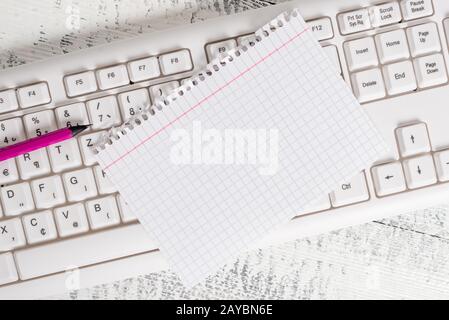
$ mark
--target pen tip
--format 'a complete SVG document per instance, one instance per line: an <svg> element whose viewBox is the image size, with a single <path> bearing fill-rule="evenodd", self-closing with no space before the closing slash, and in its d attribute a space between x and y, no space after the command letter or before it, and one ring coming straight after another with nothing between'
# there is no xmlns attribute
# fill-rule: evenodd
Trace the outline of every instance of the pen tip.
<svg viewBox="0 0 449 320"><path fill-rule="evenodd" d="M69 128L72 132L72 135L75 136L85 130L92 125L90 124L86 125L79 125L73 126Z"/></svg>

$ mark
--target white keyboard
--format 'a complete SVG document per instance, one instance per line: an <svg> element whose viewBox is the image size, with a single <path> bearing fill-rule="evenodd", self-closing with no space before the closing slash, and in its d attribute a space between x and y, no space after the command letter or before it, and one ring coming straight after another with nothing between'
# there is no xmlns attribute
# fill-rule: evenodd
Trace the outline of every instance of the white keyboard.
<svg viewBox="0 0 449 320"><path fill-rule="evenodd" d="M80 137L0 164L0 298L24 297L38 297L167 268L155 244L148 236L94 161L90 147L104 130L119 124L205 66L211 59L245 41L250 41L253 32L282 11L298 7L335 66L335 70L344 78L391 146L391 153L368 170L341 184L338 189L307 209L280 230L269 235L255 246L263 246L369 221L444 201L449 191L449 109L448 64L449 0L423 0L363 1L363 6L354 0L298 0L233 16L220 18L180 28L146 35L7 70L0 74L0 147L68 125L92 123L91 129Z"/></svg>

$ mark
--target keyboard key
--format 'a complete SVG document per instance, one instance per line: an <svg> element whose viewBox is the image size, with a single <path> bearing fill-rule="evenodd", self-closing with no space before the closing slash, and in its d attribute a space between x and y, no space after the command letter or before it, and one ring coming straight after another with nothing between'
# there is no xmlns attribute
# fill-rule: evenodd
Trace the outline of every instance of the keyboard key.
<svg viewBox="0 0 449 320"><path fill-rule="evenodd" d="M406 59L410 57L406 36L404 30L401 29L390 32L382 33L376 36L375 38L379 54L379 59L382 64L399 60Z"/></svg>
<svg viewBox="0 0 449 320"><path fill-rule="evenodd" d="M396 130L396 134L398 142L399 150L402 156L406 157L414 155L421 153L430 152L431 148L427 130L425 123L419 123L414 125L402 127Z"/></svg>
<svg viewBox="0 0 449 320"><path fill-rule="evenodd" d="M374 41L372 37L367 37L347 42L344 45L345 53L347 58L349 70L353 71L372 66L378 66L378 60L375 46Z"/></svg>
<svg viewBox="0 0 449 320"><path fill-rule="evenodd" d="M91 168L82 169L63 174L62 178L64 182L67 197L68 201L73 202L81 201L88 198L94 197L97 195L97 191L93 174Z"/></svg>
<svg viewBox="0 0 449 320"><path fill-rule="evenodd" d="M328 17L324 17L322 18L310 21L307 22L309 28L318 41L320 41L330 39L334 36L331 19Z"/></svg>
<svg viewBox="0 0 449 320"><path fill-rule="evenodd" d="M48 83L42 82L36 84L24 87L17 89L17 94L19 99L19 103L22 108L28 108L34 106L50 103L51 99L47 84Z"/></svg>
<svg viewBox="0 0 449 320"><path fill-rule="evenodd" d="M91 100L87 102L87 107L90 117L93 130L110 128L110 127L118 125L121 123L121 119L118 107L117 100L115 96L111 95L102 98Z"/></svg>
<svg viewBox="0 0 449 320"><path fill-rule="evenodd" d="M354 203L365 201L369 199L369 195L367 187L365 178L365 174L363 172L352 178L350 181L340 184L339 188L330 194L330 198L333 206L338 207Z"/></svg>
<svg viewBox="0 0 449 320"><path fill-rule="evenodd" d="M15 159L7 159L9 160L1 161L0 164L0 185L8 184L12 182L19 180L19 176L16 164Z"/></svg>
<svg viewBox="0 0 449 320"><path fill-rule="evenodd" d="M193 69L193 65L191 59L190 52L186 49L181 50L165 54L159 56L159 60L161 65L163 75L168 75L182 72L189 71Z"/></svg>
<svg viewBox="0 0 449 320"><path fill-rule="evenodd" d="M24 245L26 244L25 237L23 231L22 224L19 218L12 219L0 221L0 252L4 251L8 251Z"/></svg>
<svg viewBox="0 0 449 320"><path fill-rule="evenodd" d="M236 40L232 39L228 39L223 41L211 43L206 45L206 52L208 60L209 61L211 61L216 58L232 49L237 47L237 43Z"/></svg>
<svg viewBox="0 0 449 320"><path fill-rule="evenodd" d="M97 141L102 135L105 132L101 131L81 136L79 139L79 145L80 145L85 165L91 165L95 163L96 163L95 156L93 152L92 148Z"/></svg>
<svg viewBox="0 0 449 320"><path fill-rule="evenodd" d="M151 79L159 77L161 74L157 57L150 57L146 58L132 61L127 64L130 80L133 82L137 82Z"/></svg>
<svg viewBox="0 0 449 320"><path fill-rule="evenodd" d="M407 29L408 40L412 56L414 57L440 51L441 47L438 31L435 23L429 23L425 24L419 25Z"/></svg>
<svg viewBox="0 0 449 320"><path fill-rule="evenodd" d="M157 248L153 242L149 237L141 225L134 224L126 226L86 235L84 236L46 244L39 246L17 251L15 253L16 263L19 271L20 279L25 280L54 273L66 271L70 267L76 266L80 267L94 264L118 258L137 254L143 252L153 250ZM128 241L125 239L133 239L133 241Z"/></svg>
<svg viewBox="0 0 449 320"><path fill-rule="evenodd" d="M89 229L88 223L84 206L82 203L77 203L72 205L58 208L54 210L54 214L58 231L61 237L65 237L87 232Z"/></svg>
<svg viewBox="0 0 449 320"><path fill-rule="evenodd" d="M415 59L414 64L418 82L418 86L421 88L425 88L434 86L442 84L447 82L448 80L446 69L443 56L440 54L436 54L434 55L428 56Z"/></svg>
<svg viewBox="0 0 449 320"><path fill-rule="evenodd" d="M57 129L53 111L49 110L39 112L25 115L23 118L24 123L27 131L27 135L32 138L32 137L36 137L53 131Z"/></svg>
<svg viewBox="0 0 449 320"><path fill-rule="evenodd" d="M405 159L403 163L407 184L409 188L413 189L433 184L437 182L437 179L433 159L431 155L424 155L406 160Z"/></svg>
<svg viewBox="0 0 449 320"><path fill-rule="evenodd" d="M120 214L123 222L125 223L129 222L136 221L138 220L136 216L132 213L130 208L129 207L123 199L123 198L119 193L116 198L118 205Z"/></svg>
<svg viewBox="0 0 449 320"><path fill-rule="evenodd" d="M94 166L94 171L97 183L99 193L102 194L107 194L117 192L117 190L115 187L106 176L106 173L99 167L101 166Z"/></svg>
<svg viewBox="0 0 449 320"><path fill-rule="evenodd" d="M101 90L104 90L117 87L123 86L129 84L130 81L128 77L127 69L125 65L118 65L112 67L104 68L96 71L99 86Z"/></svg>
<svg viewBox="0 0 449 320"><path fill-rule="evenodd" d="M329 209L330 209L331 205L329 196L327 195L317 200L306 206L297 216L303 215L315 212L322 211Z"/></svg>
<svg viewBox="0 0 449 320"><path fill-rule="evenodd" d="M248 44L246 43L253 42L255 39L255 34L246 34L248 35L244 35L237 37L237 42L239 46L243 44Z"/></svg>
<svg viewBox="0 0 449 320"><path fill-rule="evenodd" d="M373 27L380 27L400 22L402 19L401 11L398 2L394 1L395 2L390 2L374 6L370 8L371 23Z"/></svg>
<svg viewBox="0 0 449 320"><path fill-rule="evenodd" d="M443 150L445 151L436 152L434 155L435 162L438 175L438 179L443 182L449 180L449 150Z"/></svg>
<svg viewBox="0 0 449 320"><path fill-rule="evenodd" d="M403 191L406 189L406 185L405 180L400 162L394 162L381 165L372 168L372 172L373 180L377 196L384 196L389 195Z"/></svg>
<svg viewBox="0 0 449 320"><path fill-rule="evenodd" d="M86 206L90 223L92 229L99 229L116 225L120 223L120 217L114 195L102 198L96 199L89 201L87 201Z"/></svg>
<svg viewBox="0 0 449 320"><path fill-rule="evenodd" d="M121 109L122 114L124 119L127 120L132 116L141 111L146 107L150 105L151 103L147 89L144 88L122 93L118 95L119 104Z"/></svg>
<svg viewBox="0 0 449 320"><path fill-rule="evenodd" d="M356 73L352 75L352 80L354 93L357 98L361 103L383 98L385 97L385 89L382 76L381 71L377 68Z"/></svg>
<svg viewBox="0 0 449 320"><path fill-rule="evenodd" d="M69 169L73 169L82 165L82 160L77 141L76 139L70 139L47 147L52 168L55 173L61 172Z"/></svg>
<svg viewBox="0 0 449 320"><path fill-rule="evenodd" d="M433 6L431 0L402 0L401 5L403 16L406 21L420 18L428 16L433 15Z"/></svg>
<svg viewBox="0 0 449 320"><path fill-rule="evenodd" d="M65 198L64 191L62 184L61 177L57 175L35 180L31 182L31 187L33 192L36 205L36 208L41 209L45 209L53 207L61 204L65 202Z"/></svg>
<svg viewBox="0 0 449 320"><path fill-rule="evenodd" d="M0 285L3 285L9 283L14 282L18 280L18 276L16 268L13 257L14 256L10 253L3 253L5 254L0 254Z"/></svg>
<svg viewBox="0 0 449 320"><path fill-rule="evenodd" d="M91 71L84 72L64 77L64 81L67 94L67 96L72 97L82 95L93 92L97 90L97 84L94 72Z"/></svg>
<svg viewBox="0 0 449 320"><path fill-rule="evenodd" d="M371 29L371 25L369 13L367 9L362 9L340 14L338 17L341 33L345 35Z"/></svg>
<svg viewBox="0 0 449 320"><path fill-rule="evenodd" d="M26 139L23 126L22 120L19 118L12 118L4 121L0 121L0 146L4 147L22 141Z"/></svg>
<svg viewBox="0 0 449 320"><path fill-rule="evenodd" d="M26 236L29 244L33 244L48 241L56 238L57 234L55 225L52 214L50 210L28 215L26 215L22 218Z"/></svg>
<svg viewBox="0 0 449 320"><path fill-rule="evenodd" d="M51 169L49 161L45 147L44 149L40 149L27 153L21 155L17 157L17 161L20 174L21 178L25 180L44 175L50 173Z"/></svg>
<svg viewBox="0 0 449 320"><path fill-rule="evenodd" d="M332 45L327 46L323 47L323 49L327 55L330 59L332 63L335 67L337 71L341 76L343 72L342 69L338 52L336 46Z"/></svg>
<svg viewBox="0 0 449 320"><path fill-rule="evenodd" d="M152 86L149 89L150 95L153 102L160 101L162 97L164 97L170 94L175 89L179 87L179 85L178 81L169 81L171 82L167 82L160 84Z"/></svg>
<svg viewBox="0 0 449 320"><path fill-rule="evenodd" d="M10 90L0 91L0 113L11 111L18 109L18 102L16 96L15 90L11 89Z"/></svg>
<svg viewBox="0 0 449 320"><path fill-rule="evenodd" d="M73 104L57 108L55 110L58 126L59 128L63 128L68 127L79 125L86 125L90 124L90 122L86 110L84 103L76 103Z"/></svg>
<svg viewBox="0 0 449 320"><path fill-rule="evenodd" d="M401 62L384 66L383 70L387 91L390 95L394 95L398 94L412 91L417 89L417 85L414 71L412 63L408 61Z"/></svg>
<svg viewBox="0 0 449 320"><path fill-rule="evenodd" d="M4 211L6 216L13 216L21 214L30 211L34 209L34 204L29 183L25 182L17 184L2 187L0 193Z"/></svg>

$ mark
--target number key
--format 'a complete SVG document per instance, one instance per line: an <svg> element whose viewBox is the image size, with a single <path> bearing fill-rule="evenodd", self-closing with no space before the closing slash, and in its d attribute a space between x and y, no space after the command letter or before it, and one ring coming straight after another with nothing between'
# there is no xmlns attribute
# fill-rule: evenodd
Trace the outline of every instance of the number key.
<svg viewBox="0 0 449 320"><path fill-rule="evenodd" d="M84 103L77 103L69 105L60 107L55 110L56 115L59 128L63 128L78 125L88 125L89 121Z"/></svg>
<svg viewBox="0 0 449 320"><path fill-rule="evenodd" d="M14 144L25 139L25 135L23 126L21 118L14 118L6 120L0 122L0 146L5 146L9 145Z"/></svg>
<svg viewBox="0 0 449 320"><path fill-rule="evenodd" d="M50 109L45 111L24 115L24 122L26 127L27 133L29 137L36 137L50 132L56 130L56 124L53 113Z"/></svg>
<svg viewBox="0 0 449 320"><path fill-rule="evenodd" d="M145 107L150 105L150 99L148 93L146 89L140 89L136 90L125 92L118 95L119 102L121 109L123 117L126 120L137 113L143 110Z"/></svg>

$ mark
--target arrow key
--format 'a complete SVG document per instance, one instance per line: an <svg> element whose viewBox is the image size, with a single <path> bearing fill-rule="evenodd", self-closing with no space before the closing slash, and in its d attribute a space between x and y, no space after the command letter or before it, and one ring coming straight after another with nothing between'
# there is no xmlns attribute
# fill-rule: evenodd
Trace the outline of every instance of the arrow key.
<svg viewBox="0 0 449 320"><path fill-rule="evenodd" d="M405 160L403 163L407 184L409 188L413 189L433 184L437 182L436 172L432 156L430 155L421 156Z"/></svg>
<svg viewBox="0 0 449 320"><path fill-rule="evenodd" d="M423 123L416 124L396 129L396 134L401 155L404 157L415 155L421 153L429 152L431 148L427 131L426 125Z"/></svg>
<svg viewBox="0 0 449 320"><path fill-rule="evenodd" d="M436 152L434 155L435 162L438 175L439 181L448 181L449 179L449 150L443 150L445 151Z"/></svg>
<svg viewBox="0 0 449 320"><path fill-rule="evenodd" d="M399 162L394 162L390 163L384 164L372 168L372 172L373 180L377 196L384 196L389 195L403 191L406 189L405 181L401 165Z"/></svg>

